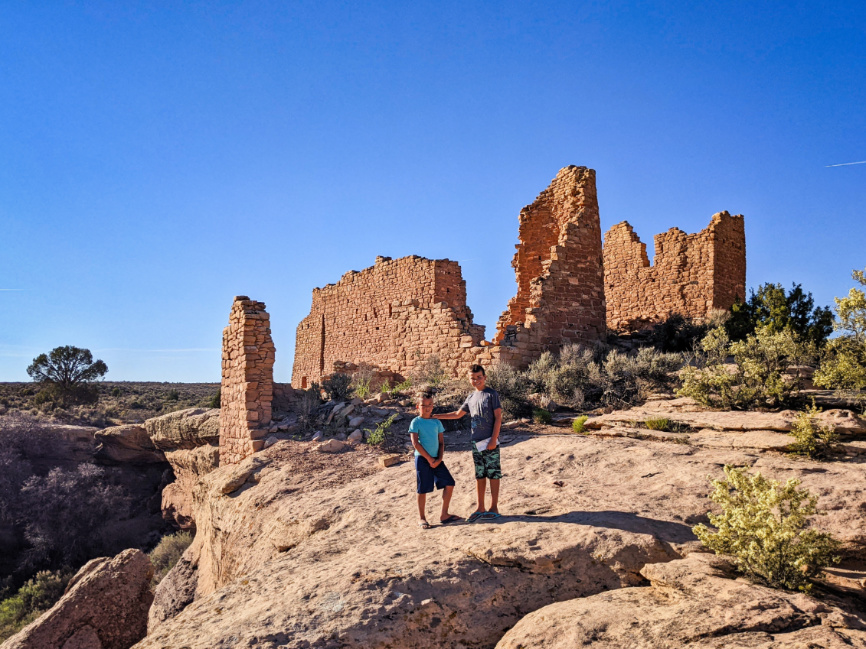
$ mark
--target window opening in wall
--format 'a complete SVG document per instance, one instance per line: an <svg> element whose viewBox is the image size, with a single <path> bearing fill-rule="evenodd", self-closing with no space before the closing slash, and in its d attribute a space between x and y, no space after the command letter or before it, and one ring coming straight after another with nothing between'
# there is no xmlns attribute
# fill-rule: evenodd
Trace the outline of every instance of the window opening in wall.
<svg viewBox="0 0 866 649"><path fill-rule="evenodd" d="M301 384L301 388L303 389L307 389L307 377L302 377Z"/></svg>

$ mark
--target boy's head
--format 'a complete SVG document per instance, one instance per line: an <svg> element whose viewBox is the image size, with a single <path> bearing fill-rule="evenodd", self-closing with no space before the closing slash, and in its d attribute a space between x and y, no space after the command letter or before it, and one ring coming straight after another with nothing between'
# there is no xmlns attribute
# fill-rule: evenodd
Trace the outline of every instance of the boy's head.
<svg viewBox="0 0 866 649"><path fill-rule="evenodd" d="M471 366L469 373L470 382L475 389L479 391L485 389L486 379L485 369L480 365L476 364Z"/></svg>
<svg viewBox="0 0 866 649"><path fill-rule="evenodd" d="M434 405L432 392L421 392L417 398L417 407L419 414L422 418L431 418Z"/></svg>

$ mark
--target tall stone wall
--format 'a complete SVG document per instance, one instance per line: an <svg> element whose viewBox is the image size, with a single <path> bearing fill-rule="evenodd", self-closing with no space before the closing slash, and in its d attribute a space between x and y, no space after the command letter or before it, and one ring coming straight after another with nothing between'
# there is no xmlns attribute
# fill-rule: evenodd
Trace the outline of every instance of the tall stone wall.
<svg viewBox="0 0 866 649"><path fill-rule="evenodd" d="M432 355L438 356L443 367L454 374L470 364L481 348L485 327L473 324L471 312L467 306L465 285L459 264L449 260L432 260L414 256L394 260L378 256L375 265L364 270L347 272L337 283L314 289L311 312L298 326L292 380L293 388L305 388L332 373L335 362L365 363L403 375Z"/></svg>
<svg viewBox="0 0 866 649"><path fill-rule="evenodd" d="M606 233L604 243L604 272L608 327L615 331L634 331L664 320L675 313L691 318L705 318L712 309L729 309L736 299L744 300L746 272L744 216L721 212L714 215L707 229L690 236L676 227L656 236L654 264L650 265L645 245L627 222L618 223Z"/></svg>
<svg viewBox="0 0 866 649"><path fill-rule="evenodd" d="M519 219L519 242L512 264L515 269L518 289L498 323L495 342L501 345L500 358L518 366L524 366L547 350L556 351L566 343L595 341L605 334L605 291L602 261L601 233L594 170L584 167L571 166L561 169L548 188L541 193L533 203L522 210Z"/></svg>
<svg viewBox="0 0 866 649"><path fill-rule="evenodd" d="M229 325L223 330L220 426L220 464L236 463L263 447L266 432L272 416L274 347L271 337L268 314L264 303L251 300L245 296L236 296L229 317Z"/></svg>

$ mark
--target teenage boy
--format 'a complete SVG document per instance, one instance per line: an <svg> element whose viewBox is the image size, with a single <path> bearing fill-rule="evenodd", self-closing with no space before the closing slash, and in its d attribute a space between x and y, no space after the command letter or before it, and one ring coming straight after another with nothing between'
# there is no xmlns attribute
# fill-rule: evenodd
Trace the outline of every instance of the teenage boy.
<svg viewBox="0 0 866 649"><path fill-rule="evenodd" d="M480 518L491 519L499 518L498 505L499 490L501 475L499 441L502 413L500 400L497 392L486 386L486 376L484 368L480 365L473 365L470 370L469 377L475 391L469 395L459 409L455 412L433 415L438 419L458 419L469 413L471 417L471 441L476 480L477 500L476 511L469 516L468 521L473 522ZM490 484L491 504L489 509L485 509L486 484L489 479Z"/></svg>
<svg viewBox="0 0 866 649"><path fill-rule="evenodd" d="M444 449L444 428L441 422L431 417L434 405L431 393L423 393L417 400L418 417L414 418L410 424L409 431L412 444L415 450L415 461L417 485L417 501L420 518L418 525L423 529L429 529L430 526L426 519L426 495L435 489L444 489L440 521L443 525L462 520L459 516L449 514L448 510L455 482L443 461Z"/></svg>

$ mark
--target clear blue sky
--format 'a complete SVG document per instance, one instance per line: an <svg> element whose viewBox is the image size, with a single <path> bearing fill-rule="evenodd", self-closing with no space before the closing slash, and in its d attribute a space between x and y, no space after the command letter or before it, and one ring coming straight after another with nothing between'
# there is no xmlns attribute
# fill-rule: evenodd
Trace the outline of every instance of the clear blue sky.
<svg viewBox="0 0 866 649"><path fill-rule="evenodd" d="M446 257L460 261L476 321L492 329L516 287L510 262L517 239L517 216L566 164L596 168L603 230L627 219L645 242L673 225L695 233L719 210L746 214L749 284L799 282L824 305L850 288L850 270L866 266L866 164L827 168L833 164L866 160L866 5L862 2L305 2L3 2L0 11L0 381L27 380L26 367L36 354L67 343L90 348L107 363L113 380L219 381L221 334L235 293L267 302L277 351L276 379L289 381L296 325L309 311L312 289L373 264L376 255Z"/></svg>

